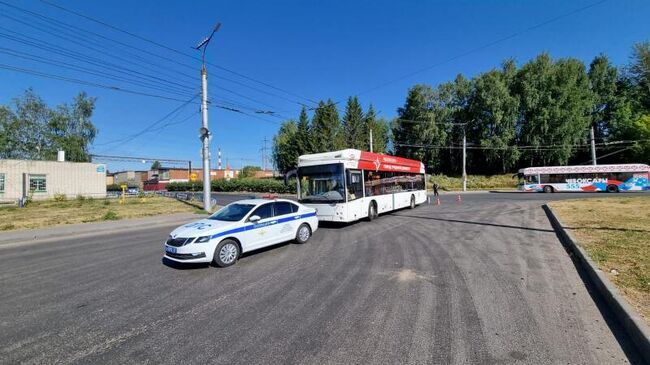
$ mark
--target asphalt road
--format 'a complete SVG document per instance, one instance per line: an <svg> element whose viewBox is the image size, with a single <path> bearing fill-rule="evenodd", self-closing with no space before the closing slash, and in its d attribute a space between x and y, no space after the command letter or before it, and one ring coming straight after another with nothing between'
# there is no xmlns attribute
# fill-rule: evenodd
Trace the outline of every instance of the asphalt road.
<svg viewBox="0 0 650 365"><path fill-rule="evenodd" d="M124 232L0 249L0 363L208 363L395 364L399 363L594 364L640 363L625 336L593 298L557 238L540 206L545 199L575 197L571 194L467 194L459 204L454 196L442 196L442 206L429 205L382 216L377 221L321 228L307 245L285 244L244 256L235 266L225 269L206 266L176 266L162 262L162 242L173 227Z"/></svg>

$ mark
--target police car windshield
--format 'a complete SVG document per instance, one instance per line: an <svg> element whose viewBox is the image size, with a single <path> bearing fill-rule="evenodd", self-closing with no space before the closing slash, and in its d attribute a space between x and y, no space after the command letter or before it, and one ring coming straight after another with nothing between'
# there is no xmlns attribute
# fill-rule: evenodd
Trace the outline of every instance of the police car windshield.
<svg viewBox="0 0 650 365"><path fill-rule="evenodd" d="M255 206L254 204L242 204L234 203L236 204L231 204L221 209L209 217L209 219L223 221L238 221L242 220L247 213L251 211Z"/></svg>

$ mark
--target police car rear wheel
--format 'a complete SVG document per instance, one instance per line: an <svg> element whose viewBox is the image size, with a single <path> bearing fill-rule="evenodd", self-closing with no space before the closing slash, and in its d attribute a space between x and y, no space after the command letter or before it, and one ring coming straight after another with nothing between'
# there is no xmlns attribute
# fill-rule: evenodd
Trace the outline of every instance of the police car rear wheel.
<svg viewBox="0 0 650 365"><path fill-rule="evenodd" d="M298 229L296 236L296 242L302 244L307 242L311 236L311 231L310 227L306 224L302 224Z"/></svg>
<svg viewBox="0 0 650 365"><path fill-rule="evenodd" d="M214 256L213 260L216 265L220 267L225 267L233 265L239 257L240 253L239 246L235 241L230 239L226 239L219 244L215 250Z"/></svg>

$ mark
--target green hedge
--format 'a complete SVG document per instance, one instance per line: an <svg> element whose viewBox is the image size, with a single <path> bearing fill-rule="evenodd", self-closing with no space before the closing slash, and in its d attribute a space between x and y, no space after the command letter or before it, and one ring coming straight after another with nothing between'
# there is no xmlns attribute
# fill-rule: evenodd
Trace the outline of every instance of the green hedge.
<svg viewBox="0 0 650 365"><path fill-rule="evenodd" d="M107 186L107 191L120 191L122 190L121 185L123 184L110 184L108 185ZM133 182L128 182L127 184L127 188L139 188L138 184Z"/></svg>
<svg viewBox="0 0 650 365"><path fill-rule="evenodd" d="M282 180L269 179L243 178L242 179L220 180L215 180L211 182L212 191L219 192L249 192L272 193L295 193L296 189L295 184L285 185ZM169 183L166 187L168 191L202 191L203 187L202 181L196 182L179 182Z"/></svg>

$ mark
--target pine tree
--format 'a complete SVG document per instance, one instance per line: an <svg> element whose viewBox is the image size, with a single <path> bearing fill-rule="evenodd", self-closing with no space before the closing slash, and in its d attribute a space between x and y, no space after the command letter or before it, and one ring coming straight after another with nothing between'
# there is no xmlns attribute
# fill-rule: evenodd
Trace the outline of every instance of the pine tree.
<svg viewBox="0 0 650 365"><path fill-rule="evenodd" d="M314 150L313 152L324 152L331 151L343 148L345 143L342 139L343 135L341 132L339 116L336 108L336 104L330 99L326 102L320 101L315 111L312 121L312 133L311 133Z"/></svg>
<svg viewBox="0 0 650 365"><path fill-rule="evenodd" d="M366 138L366 128L364 128L364 117L362 108L357 97L355 96L348 99L346 110L343 120L343 124L344 138L346 142L346 148L363 149L364 145L367 145Z"/></svg>
<svg viewBox="0 0 650 365"><path fill-rule="evenodd" d="M312 140L310 135L310 131L309 118L307 114L306 109L303 107L300 114L299 121L297 126L296 139L296 144L299 155L309 154L313 152Z"/></svg>

